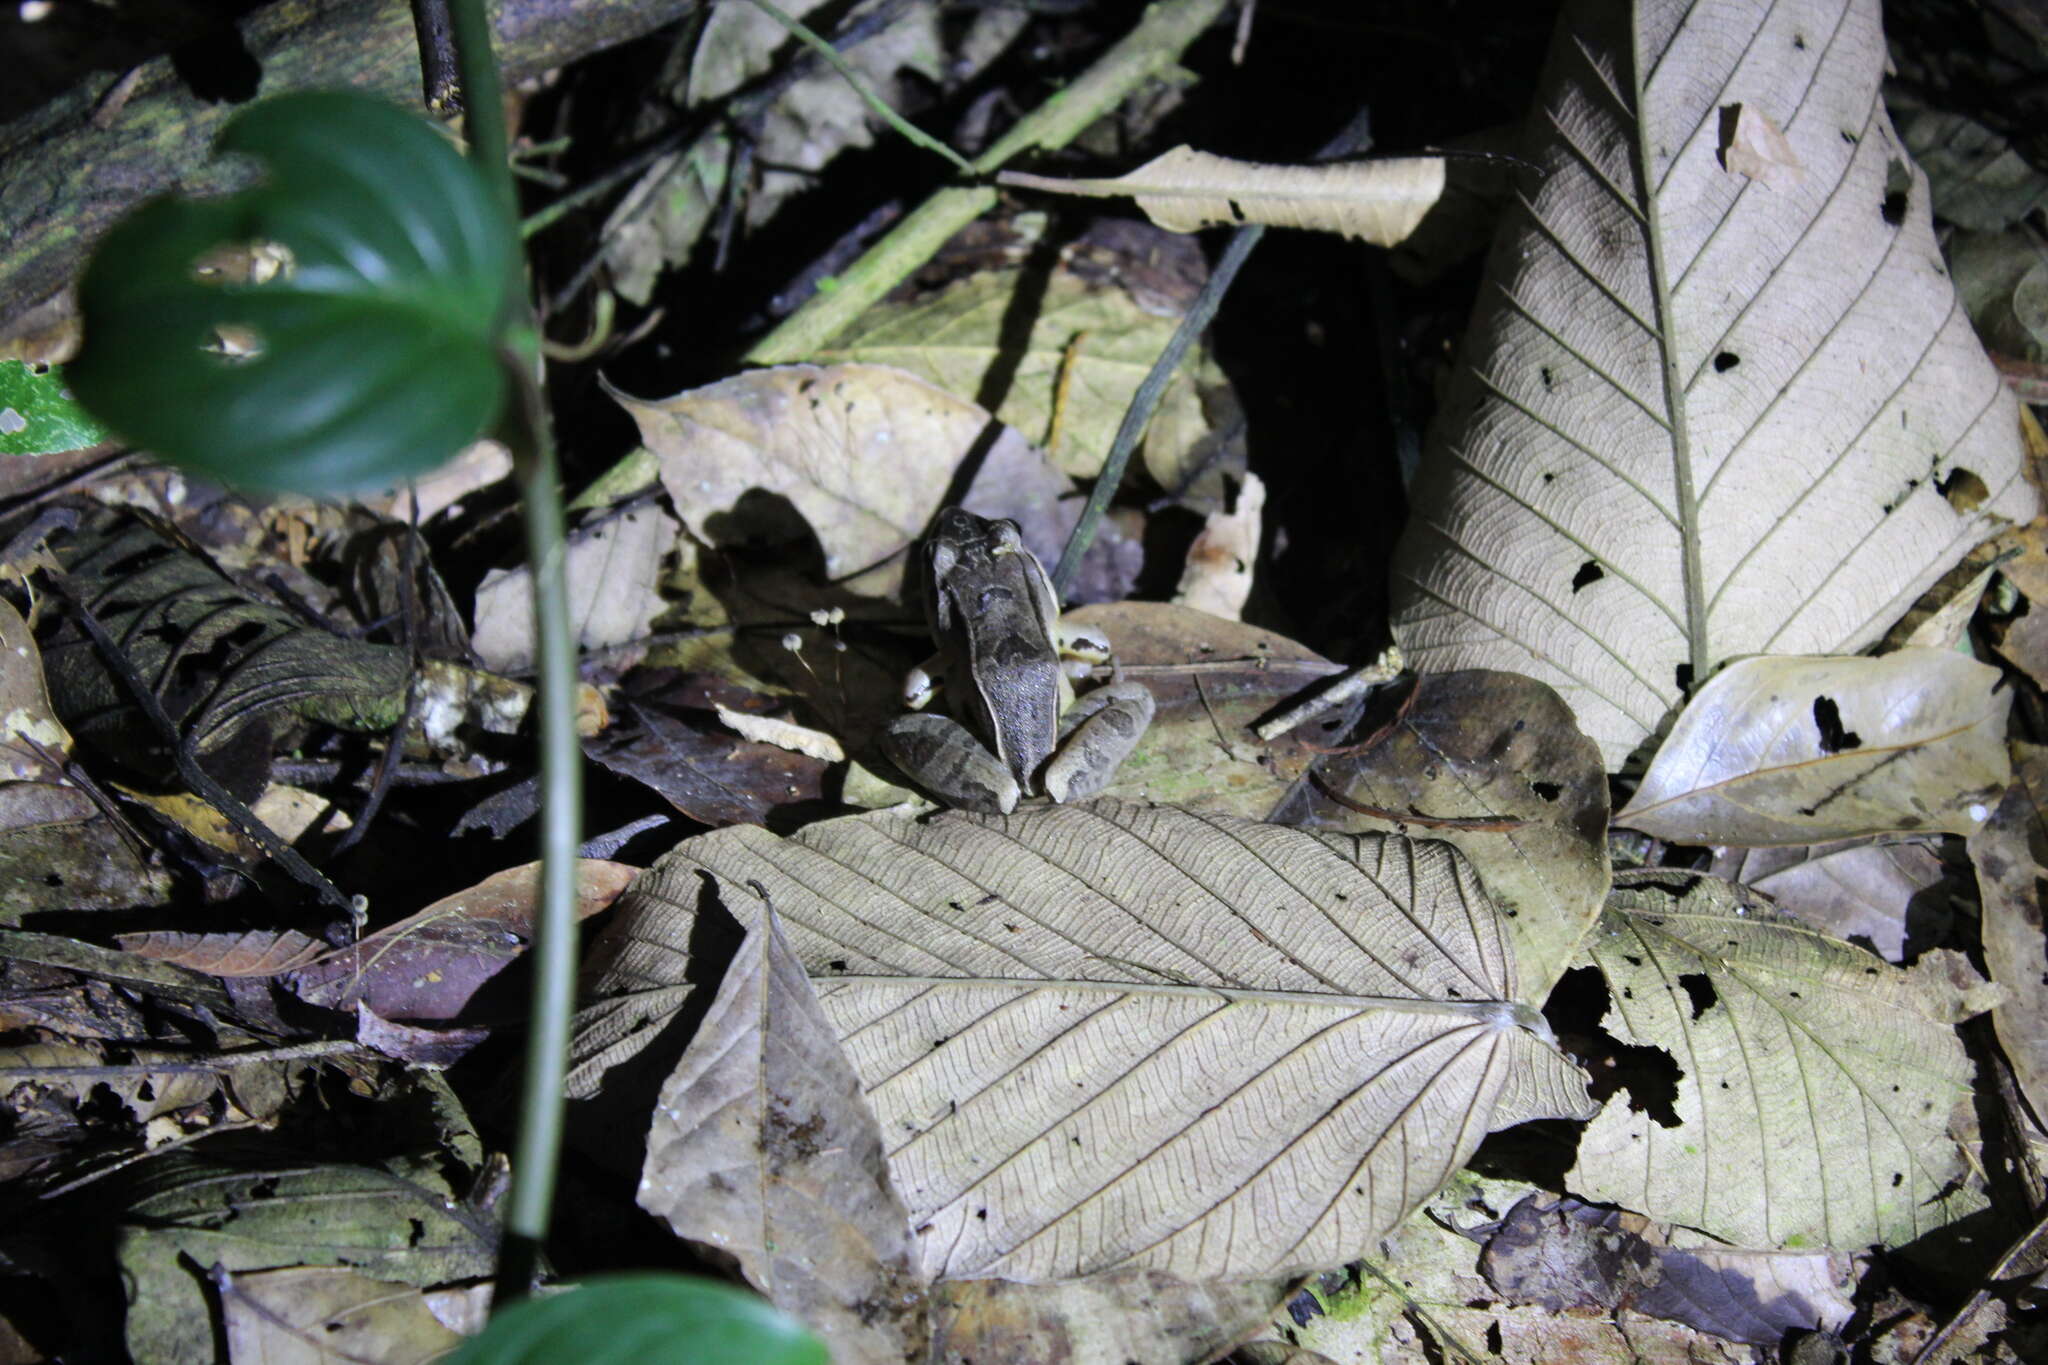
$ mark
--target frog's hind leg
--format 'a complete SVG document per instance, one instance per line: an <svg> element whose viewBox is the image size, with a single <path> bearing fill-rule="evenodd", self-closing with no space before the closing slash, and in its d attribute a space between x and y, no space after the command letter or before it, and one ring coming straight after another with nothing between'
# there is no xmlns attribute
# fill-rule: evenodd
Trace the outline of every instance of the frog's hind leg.
<svg viewBox="0 0 2048 1365"><path fill-rule="evenodd" d="M1141 682L1119 681L1103 686L1075 702L1062 719L1059 740L1042 776L1043 789L1056 803L1085 799L1108 787L1120 764L1136 747L1154 715L1156 700Z"/></svg>
<svg viewBox="0 0 2048 1365"><path fill-rule="evenodd" d="M943 715L916 713L897 717L882 730L879 745L895 766L916 785L949 806L988 813L1010 814L1022 796L1017 779L963 724Z"/></svg>

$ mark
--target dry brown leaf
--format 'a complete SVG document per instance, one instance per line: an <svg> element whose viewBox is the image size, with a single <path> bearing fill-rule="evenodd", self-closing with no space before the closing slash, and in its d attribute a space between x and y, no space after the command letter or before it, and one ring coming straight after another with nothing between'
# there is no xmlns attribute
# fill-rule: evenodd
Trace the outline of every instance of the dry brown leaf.
<svg viewBox="0 0 2048 1365"><path fill-rule="evenodd" d="M1608 787L1597 748L1577 727L1569 710L1550 687L1520 675L1475 670L1422 676L1395 718L1375 722L1370 711L1361 734L1320 733L1315 741L1330 752L1316 760L1314 782L1297 784L1271 818L1310 829L1397 833L1449 842L1473 862L1495 902L1509 915L1516 956L1530 998L1540 998L1564 970L1602 905L1610 881L1606 837Z"/></svg>
<svg viewBox="0 0 2048 1365"><path fill-rule="evenodd" d="M1920 830L1968 834L1983 822L2011 776L2004 738L2009 695L1999 689L1999 671L1954 652L1910 649L1879 657L1759 657L1734 664L1710 681L1683 711L1617 824L1686 844L1798 845L1869 834Z"/></svg>
<svg viewBox="0 0 2048 1365"><path fill-rule="evenodd" d="M1007 171L997 177L1001 184L1090 197L1130 197L1160 228L1189 233L1208 226L1256 223L1336 232L1384 247L1403 241L1443 192L1445 171L1442 157L1413 157L1289 166L1240 161L1178 146L1124 176L1111 179L1063 179Z"/></svg>
<svg viewBox="0 0 2048 1365"><path fill-rule="evenodd" d="M1142 681L1155 697L1155 717L1138 750L1121 766L1107 794L1126 800L1149 800L1264 819L1315 757L1307 731L1265 744L1249 728L1291 697L1341 671L1339 666L1277 633L1165 603L1125 602L1080 608L1072 619L1106 635L1128 677Z"/></svg>
<svg viewBox="0 0 2048 1365"><path fill-rule="evenodd" d="M146 957L221 977L270 976L308 964L332 950L330 945L293 929L210 933L157 930L116 936L116 942L122 949Z"/></svg>
<svg viewBox="0 0 2048 1365"><path fill-rule="evenodd" d="M290 972L286 978L299 997L328 1008L352 1010L365 1003L383 1020L446 1021L459 1019L478 991L524 952L530 939L542 865L533 863L496 872L474 886L440 900L412 916ZM638 874L638 869L598 859L578 860L576 914L579 920L606 910Z"/></svg>
<svg viewBox="0 0 2048 1365"><path fill-rule="evenodd" d="M2015 743L2015 780L1989 821L1969 838L1969 852L1976 869L1982 905L1982 933L1985 958L1992 980L2006 987L2009 995L1993 1012L1994 1025L2023 1091L2039 1113L2048 1102L2048 936L2044 936L2042 878L2048 875L2048 769L2048 747Z"/></svg>
<svg viewBox="0 0 2048 1365"><path fill-rule="evenodd" d="M658 458L662 482L691 536L711 545L798 539L813 533L824 555L823 576L865 596L893 596L903 576L905 548L937 511L957 464L972 450L992 442L987 464L1038 468L1059 489L1067 483L1011 429L997 425L986 410L903 371L879 365L791 366L753 371L669 398L644 401L613 393L639 425L643 442Z"/></svg>
<svg viewBox="0 0 2048 1365"><path fill-rule="evenodd" d="M830 1340L840 1365L895 1365L921 1357L926 1334L923 1276L915 1270L908 1216L890 1181L881 1133L802 965L782 937L774 910L758 915L683 1059L661 1089L637 1197L641 1207L667 1220L676 1233L733 1255L751 1284Z"/></svg>
<svg viewBox="0 0 2048 1365"><path fill-rule="evenodd" d="M564 562L571 619L579 649L605 649L642 638L665 605L661 592L662 566L680 531L679 523L660 507L644 502L578 527L568 537ZM534 624L531 567L523 565L515 569L490 571L477 591L473 647L486 666L500 673L530 672L534 657Z"/></svg>
<svg viewBox="0 0 2048 1365"><path fill-rule="evenodd" d="M443 1358L463 1339L439 1321L427 1305L423 1290L409 1285L377 1280L345 1267L295 1266L280 1269L226 1273L220 1292L220 1311L230 1365L340 1365L344 1362L376 1361L386 1365L422 1365Z"/></svg>
<svg viewBox="0 0 2048 1365"><path fill-rule="evenodd" d="M1189 549L1186 564L1172 600L1175 604L1229 620L1239 620L1251 590L1261 531L1266 494L1264 483L1256 475L1247 474L1238 492L1235 509L1212 511Z"/></svg>
<svg viewBox="0 0 2048 1365"><path fill-rule="evenodd" d="M1159 1271L1123 1271L1050 1285L986 1279L943 1282L933 1288L933 1362L1091 1362L1190 1362L1216 1359L1268 1315L1285 1292L1288 1280L1224 1280L1190 1283Z"/></svg>
<svg viewBox="0 0 2048 1365"><path fill-rule="evenodd" d="M1890 962L1901 962L1908 952L1945 939L1950 916L1949 889L1940 857L1929 839L1869 838L1793 847L1718 848L1709 870L1713 875L1765 893L1780 907L1809 926L1845 940L1865 942Z"/></svg>
<svg viewBox="0 0 2048 1365"><path fill-rule="evenodd" d="M688 840L646 876L595 954L604 990L638 992L682 981L697 914L714 899L745 921L759 914L748 883L766 887L863 1082L890 1149L890 1170L916 1230L915 1263L932 1278L1061 1279L1131 1266L1202 1280L1340 1263L1379 1236L1465 1160L1485 1130L1541 1115L1584 1116L1583 1077L1542 1036L1540 1016L1522 1000L1503 923L1461 857L1446 845L1379 836L1328 837L1193 812L1096 802L983 819L949 811L926 822L892 812L812 825L787 842L747 825Z"/></svg>

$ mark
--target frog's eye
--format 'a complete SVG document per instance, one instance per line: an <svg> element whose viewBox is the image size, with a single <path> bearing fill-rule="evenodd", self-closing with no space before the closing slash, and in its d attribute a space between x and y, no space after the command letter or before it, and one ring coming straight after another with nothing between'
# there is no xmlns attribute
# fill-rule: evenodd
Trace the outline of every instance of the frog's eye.
<svg viewBox="0 0 2048 1365"><path fill-rule="evenodd" d="M1017 553L1023 549L1021 530L1017 522L1009 519L1000 519L990 523L994 543L991 553L996 554Z"/></svg>

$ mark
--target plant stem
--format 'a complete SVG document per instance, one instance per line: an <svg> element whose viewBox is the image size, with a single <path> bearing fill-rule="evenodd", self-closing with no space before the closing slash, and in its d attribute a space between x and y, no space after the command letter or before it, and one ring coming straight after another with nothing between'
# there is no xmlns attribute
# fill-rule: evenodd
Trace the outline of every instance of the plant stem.
<svg viewBox="0 0 2048 1365"><path fill-rule="evenodd" d="M577 965L575 898L581 807L581 755L574 710L577 673L564 570L564 519L543 396L529 363L516 365L518 404L507 425L523 502L535 599L540 744L542 881L532 943L533 989L519 1125L495 1302L507 1303L528 1291L549 1224L563 1123L563 1093Z"/></svg>
<svg viewBox="0 0 2048 1365"><path fill-rule="evenodd" d="M581 754L575 727L576 665L564 574L564 521L546 403L539 379L538 335L522 272L512 295L518 301L506 324L503 359L514 397L500 424L520 485L534 585L539 711L542 882L532 938L533 992L520 1115L493 1308L510 1304L530 1291L549 1226L563 1126L563 1096L577 959L575 908L578 841L581 821ZM452 0L451 8L463 82L471 160L487 178L509 224L518 221L501 87L482 0Z"/></svg>

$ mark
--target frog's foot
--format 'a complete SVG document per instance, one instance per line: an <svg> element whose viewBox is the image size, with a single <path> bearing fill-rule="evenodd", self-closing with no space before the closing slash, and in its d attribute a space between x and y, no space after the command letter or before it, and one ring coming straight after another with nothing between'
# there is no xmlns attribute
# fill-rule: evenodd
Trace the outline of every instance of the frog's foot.
<svg viewBox="0 0 2048 1365"><path fill-rule="evenodd" d="M1155 700L1148 688L1135 681L1115 681L1078 700L1063 717L1056 752L1043 771L1043 788L1056 803L1085 799L1108 787L1122 761L1134 750L1154 716Z"/></svg>
<svg viewBox="0 0 2048 1365"><path fill-rule="evenodd" d="M878 742L886 755L912 782L949 806L988 813L1009 814L1015 809L1021 794L1017 779L965 726L947 716L918 713L896 717L883 731Z"/></svg>

